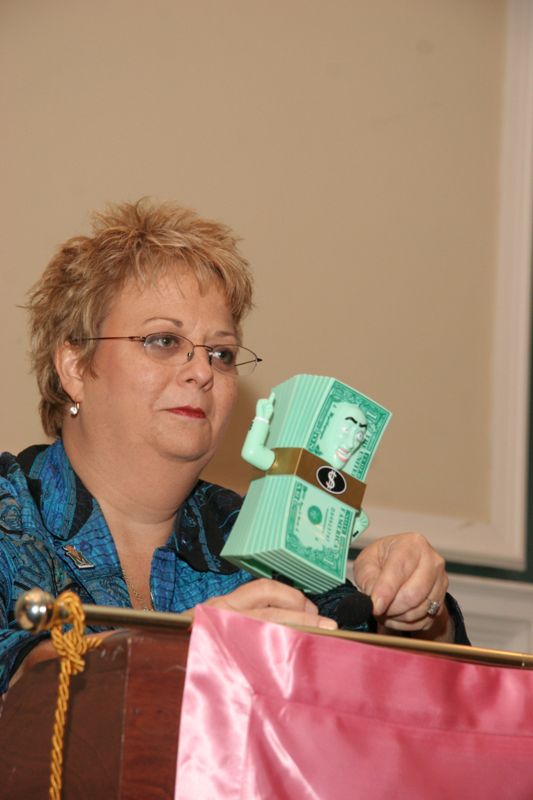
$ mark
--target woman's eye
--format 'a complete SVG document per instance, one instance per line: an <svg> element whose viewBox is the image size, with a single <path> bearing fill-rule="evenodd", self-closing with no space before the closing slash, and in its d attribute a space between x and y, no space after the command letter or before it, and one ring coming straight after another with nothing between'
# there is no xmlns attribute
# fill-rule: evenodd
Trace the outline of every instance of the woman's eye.
<svg viewBox="0 0 533 800"><path fill-rule="evenodd" d="M151 347L157 347L163 349L175 349L180 347L183 341L178 337L172 334L161 333L163 334L155 334L147 337L146 344Z"/></svg>
<svg viewBox="0 0 533 800"><path fill-rule="evenodd" d="M223 364L227 366L231 366L235 364L236 358L236 351L231 348L217 348L212 352L212 356Z"/></svg>

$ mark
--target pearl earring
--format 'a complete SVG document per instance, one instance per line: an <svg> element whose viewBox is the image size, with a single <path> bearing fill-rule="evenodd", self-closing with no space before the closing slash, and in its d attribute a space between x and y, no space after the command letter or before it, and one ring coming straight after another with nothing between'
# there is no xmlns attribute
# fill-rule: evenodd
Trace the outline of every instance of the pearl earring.
<svg viewBox="0 0 533 800"><path fill-rule="evenodd" d="M80 403L78 402L74 402L70 405L69 409L69 413L71 417L76 417L79 413L80 407Z"/></svg>

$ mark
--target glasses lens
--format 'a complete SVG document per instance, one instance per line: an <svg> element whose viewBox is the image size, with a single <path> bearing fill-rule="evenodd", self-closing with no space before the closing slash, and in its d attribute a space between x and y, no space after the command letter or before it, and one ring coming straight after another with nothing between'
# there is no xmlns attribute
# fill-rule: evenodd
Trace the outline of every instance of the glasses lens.
<svg viewBox="0 0 533 800"><path fill-rule="evenodd" d="M218 371L230 374L241 375L247 375L252 373L257 363L257 357L253 352L243 347L230 345L224 345L222 346L215 346L211 352L211 360L213 365Z"/></svg>
<svg viewBox="0 0 533 800"><path fill-rule="evenodd" d="M189 339L173 333L162 332L149 335L145 338L144 343L145 352L155 361L179 364L185 364L192 356L195 346ZM257 356L251 350L235 345L216 345L212 347L204 346L209 355L210 364L219 372L231 375L248 375L253 372L257 363Z"/></svg>
<svg viewBox="0 0 533 800"><path fill-rule="evenodd" d="M216 346L211 350L209 351L211 362L216 369L222 372L226 372L233 373L237 372L237 356L239 348L235 346L225 345L227 346Z"/></svg>
<svg viewBox="0 0 533 800"><path fill-rule="evenodd" d="M152 334L146 337L144 344L145 349L148 355L155 360L160 361L174 361L177 363L185 363L188 359L188 355L193 349L192 343L187 339L176 334L163 332Z"/></svg>

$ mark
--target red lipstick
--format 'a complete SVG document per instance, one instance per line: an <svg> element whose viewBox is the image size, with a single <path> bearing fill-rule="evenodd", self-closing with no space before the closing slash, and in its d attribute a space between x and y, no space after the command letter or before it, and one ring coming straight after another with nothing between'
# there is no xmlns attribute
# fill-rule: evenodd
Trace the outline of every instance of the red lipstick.
<svg viewBox="0 0 533 800"><path fill-rule="evenodd" d="M168 409L171 413L192 418L202 419L206 416L204 411L200 408L188 406L179 407Z"/></svg>

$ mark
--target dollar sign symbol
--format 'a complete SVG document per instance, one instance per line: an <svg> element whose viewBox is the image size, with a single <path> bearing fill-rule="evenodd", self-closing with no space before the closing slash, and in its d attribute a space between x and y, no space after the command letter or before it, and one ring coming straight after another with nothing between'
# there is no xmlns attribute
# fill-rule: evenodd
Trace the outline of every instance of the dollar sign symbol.
<svg viewBox="0 0 533 800"><path fill-rule="evenodd" d="M328 479L326 484L326 488L331 491L335 488L335 483L336 473L333 469L328 472Z"/></svg>

